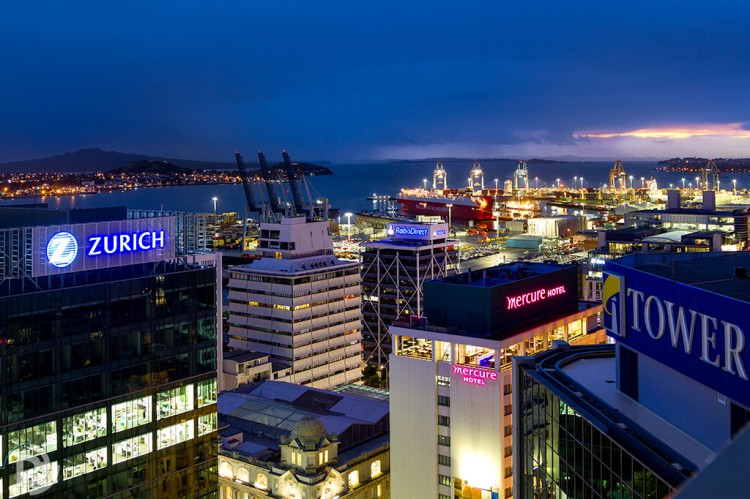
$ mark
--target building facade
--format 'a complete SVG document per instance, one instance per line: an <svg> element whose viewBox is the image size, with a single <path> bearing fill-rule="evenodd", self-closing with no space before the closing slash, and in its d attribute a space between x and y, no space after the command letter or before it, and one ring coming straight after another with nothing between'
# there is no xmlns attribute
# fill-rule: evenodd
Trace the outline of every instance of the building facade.
<svg viewBox="0 0 750 499"><path fill-rule="evenodd" d="M448 223L426 224L402 223L388 223L386 229L387 237L382 240L364 243L364 251L361 255L362 263L362 353L364 362L381 368L387 366L391 348L390 325L397 320L423 314L423 286L426 281L454 274L459 271L459 245L457 240L448 238Z"/></svg>
<svg viewBox="0 0 750 499"><path fill-rule="evenodd" d="M362 390L336 392L314 389L281 382L267 381L248 390L223 393L220 397L221 441L219 464L219 490L221 499L245 499L267 497L296 499L305 498L332 499L336 498L365 499L390 498L390 454L388 440L388 401L386 392L363 394Z"/></svg>
<svg viewBox="0 0 750 499"><path fill-rule="evenodd" d="M573 265L532 264L501 265L487 270L464 273L430 282L425 285L425 316L395 323L391 328L394 346L390 361L391 387L392 485L394 497L436 497L440 498L513 497L513 447L511 358L547 350L554 340L563 339L577 343L601 343L605 338L597 320L602 306L578 302L578 270Z"/></svg>
<svg viewBox="0 0 750 499"><path fill-rule="evenodd" d="M307 222L304 217L282 218L280 223L261 224L259 244L263 257L248 264L229 268L229 348L268 354L272 362L291 367L291 374L279 380L322 388L329 388L359 380L361 376L361 298L359 263L340 260L333 256L333 244L329 234L327 222Z"/></svg>
<svg viewBox="0 0 750 499"><path fill-rule="evenodd" d="M603 298L603 322L615 345L604 347L576 348L561 344L556 350L532 358L516 359L514 394L516 441L516 487L528 497L628 497L661 498L675 493L690 478L708 468L750 421L750 387L745 336L750 327L750 294L747 283L750 258L746 253L637 254L605 262ZM716 483L716 497L741 497L746 491L721 492L721 484Z"/></svg>
<svg viewBox="0 0 750 499"><path fill-rule="evenodd" d="M55 223L56 212L39 208L33 213L19 214L20 219L36 218L35 226L0 228L0 274L0 328L3 346L0 352L0 420L4 465L0 472L2 497L180 497L215 497L216 493L217 379L217 266L213 255L184 256L176 251L176 216L129 218L126 209L75 210L75 223L45 224L47 215Z"/></svg>

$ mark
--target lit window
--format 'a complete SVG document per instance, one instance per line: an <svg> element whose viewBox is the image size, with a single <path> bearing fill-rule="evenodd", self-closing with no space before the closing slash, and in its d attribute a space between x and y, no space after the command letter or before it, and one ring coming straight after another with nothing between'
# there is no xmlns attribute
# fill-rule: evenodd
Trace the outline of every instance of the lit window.
<svg viewBox="0 0 750 499"><path fill-rule="evenodd" d="M151 433L140 435L114 443L112 446L112 456L113 464L115 464L126 461L133 458L151 453L153 442Z"/></svg>
<svg viewBox="0 0 750 499"><path fill-rule="evenodd" d="M219 464L218 474L222 477L230 479L233 479L233 470L231 465L228 461L224 461Z"/></svg>
<svg viewBox="0 0 750 499"><path fill-rule="evenodd" d="M381 460L377 460L371 463L371 477L375 477L380 475L381 473Z"/></svg>
<svg viewBox="0 0 750 499"><path fill-rule="evenodd" d="M356 470L349 472L348 479L348 483L349 487L354 487L358 485L359 483L359 472Z"/></svg>
<svg viewBox="0 0 750 499"><path fill-rule="evenodd" d="M101 408L90 411L74 415L63 419L63 445L67 447L94 439L100 437L105 436L107 432L106 425L106 408Z"/></svg>
<svg viewBox="0 0 750 499"><path fill-rule="evenodd" d="M112 432L115 433L137 427L151 422L151 396L130 400L112 406Z"/></svg>
<svg viewBox="0 0 750 499"><path fill-rule="evenodd" d="M193 419L157 430L157 449L163 449L194 438L194 428Z"/></svg>
<svg viewBox="0 0 750 499"><path fill-rule="evenodd" d="M268 487L267 477L263 474L259 472L256 478L255 487L261 489L267 489Z"/></svg>
<svg viewBox="0 0 750 499"><path fill-rule="evenodd" d="M105 467L107 466L107 447L103 447L91 451L74 455L63 460L63 480L67 480Z"/></svg>

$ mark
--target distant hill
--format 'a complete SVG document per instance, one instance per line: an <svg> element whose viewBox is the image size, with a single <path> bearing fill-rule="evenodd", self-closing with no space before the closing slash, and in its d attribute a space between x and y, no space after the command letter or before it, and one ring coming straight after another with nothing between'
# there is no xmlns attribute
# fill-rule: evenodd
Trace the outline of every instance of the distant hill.
<svg viewBox="0 0 750 499"><path fill-rule="evenodd" d="M193 169L181 167L167 161L145 160L131 162L125 166L111 170L110 173L126 173L130 174L137 173L148 173L171 174L188 174L196 172Z"/></svg>
<svg viewBox="0 0 750 499"><path fill-rule="evenodd" d="M180 167L192 169L231 169L236 168L235 162L220 163L158 157L135 154L122 153L114 151L107 151L97 148L88 148L60 155L23 161L0 163L0 173L74 172L101 172L123 167L132 163L143 161L165 161Z"/></svg>
<svg viewBox="0 0 750 499"><path fill-rule="evenodd" d="M143 162L168 163L177 168L183 168L191 170L219 169L226 170L237 170L236 162L215 162L178 159L123 153L112 151L105 151L99 148L88 148L60 155L43 158L14 162L0 163L0 173L11 173L102 172L123 168ZM327 167L301 162L295 164L300 170L317 175L333 174ZM259 163L245 160L249 169L259 169ZM278 169L283 164L277 163L270 166ZM233 157L231 150L227 157Z"/></svg>

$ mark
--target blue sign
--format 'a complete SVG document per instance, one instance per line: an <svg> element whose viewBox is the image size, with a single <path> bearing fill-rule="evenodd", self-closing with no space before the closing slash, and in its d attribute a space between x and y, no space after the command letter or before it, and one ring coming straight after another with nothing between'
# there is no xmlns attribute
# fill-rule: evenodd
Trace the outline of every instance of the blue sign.
<svg viewBox="0 0 750 499"><path fill-rule="evenodd" d="M132 219L76 224L61 226L41 226L32 228L32 266L31 273L33 277L75 272L168 260L175 257L175 236L176 230L174 217L152 217L154 218Z"/></svg>
<svg viewBox="0 0 750 499"><path fill-rule="evenodd" d="M609 260L605 265L604 296L604 324L608 334L620 343L657 361L750 408L750 348L747 348L746 332L750 330L750 303L651 274Z"/></svg>
<svg viewBox="0 0 750 499"><path fill-rule="evenodd" d="M423 237L428 235L429 229L412 226L401 226L395 225L390 228L392 235L411 236L419 236Z"/></svg>
<svg viewBox="0 0 750 499"><path fill-rule="evenodd" d="M435 235L447 235L447 230L445 229L440 229L435 231Z"/></svg>
<svg viewBox="0 0 750 499"><path fill-rule="evenodd" d="M62 231L55 234L47 243L46 252L47 258L50 264L61 269L68 266L76 259L78 252L78 243L75 237L69 232Z"/></svg>

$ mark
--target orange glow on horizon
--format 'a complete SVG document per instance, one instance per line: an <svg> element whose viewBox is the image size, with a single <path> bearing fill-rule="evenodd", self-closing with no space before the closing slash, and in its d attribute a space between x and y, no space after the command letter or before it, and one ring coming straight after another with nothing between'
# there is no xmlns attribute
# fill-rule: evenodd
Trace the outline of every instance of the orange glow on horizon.
<svg viewBox="0 0 750 499"><path fill-rule="evenodd" d="M618 132L578 132L574 134L574 138L605 138L630 137L652 139L682 139L694 137L713 136L721 136L739 138L750 138L750 130L743 128L744 123L729 123L727 124L701 124L668 126L644 128L635 130Z"/></svg>

